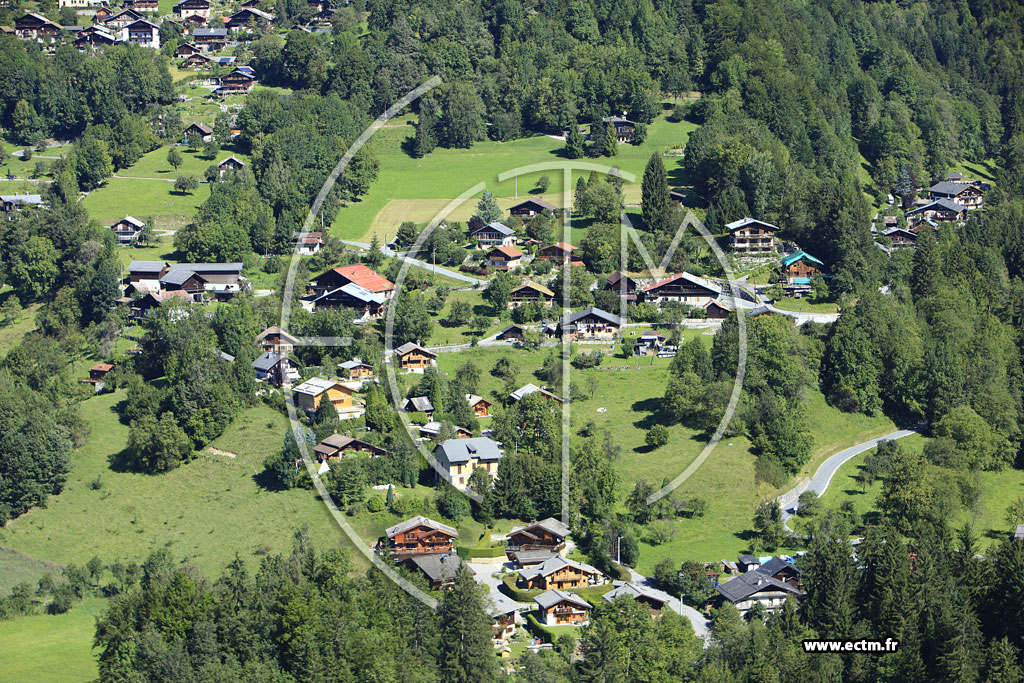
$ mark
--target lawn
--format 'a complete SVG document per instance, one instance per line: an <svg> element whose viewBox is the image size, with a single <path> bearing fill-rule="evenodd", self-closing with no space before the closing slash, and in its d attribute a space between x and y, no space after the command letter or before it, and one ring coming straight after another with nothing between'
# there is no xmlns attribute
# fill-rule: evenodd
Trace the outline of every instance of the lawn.
<svg viewBox="0 0 1024 683"><path fill-rule="evenodd" d="M280 447L287 422L284 416L262 405L245 411L212 446L235 455L234 459L205 450L196 459L171 472L157 476L113 471L108 458L125 446L129 429L120 423L112 407L125 396L120 392L93 397L81 405L81 414L91 427L91 438L73 457L74 465L63 493L50 499L47 507L34 509L10 523L0 534L0 544L16 548L32 556L60 563L84 563L95 555L110 563L114 560L141 561L156 548L167 547L176 558L193 562L209 576L216 576L237 552L254 563L253 553L288 552L294 531L305 525L321 549L339 542L342 535L313 491L304 490L273 492L261 488L257 482L264 457ZM90 484L98 481L101 488L93 489Z"/></svg>
<svg viewBox="0 0 1024 683"><path fill-rule="evenodd" d="M36 313L40 305L33 304L20 311L14 321L9 324L0 326L0 351L4 354L20 342L24 335L36 329ZM13 293L9 288L0 293L0 305Z"/></svg>
<svg viewBox="0 0 1024 683"><path fill-rule="evenodd" d="M5 596L10 594L12 588L19 583L28 582L34 589L40 578L47 574L51 574L56 580L60 577L62 565L31 557L14 549L0 546L0 596Z"/></svg>
<svg viewBox="0 0 1024 683"><path fill-rule="evenodd" d="M958 518L954 519L953 527L958 527L967 522L972 522L982 547L1003 540L1012 529L1004 518L1007 506L1020 495L1024 495L1024 471L1017 469L1006 469L1000 472L979 472L982 491L980 506L976 517L967 508L961 508ZM863 466L864 458L873 451L869 451L850 460L838 470L830 486L820 498L824 507L837 508L847 501L852 502L856 515L860 518L876 509L876 503L882 487L881 479L862 489L855 478ZM913 435L898 441L905 449L921 451L927 442L927 438L919 435ZM941 468L930 466L933 471L940 472Z"/></svg>
<svg viewBox="0 0 1024 683"><path fill-rule="evenodd" d="M99 673L92 646L95 629L95 619L102 614L107 600L90 597L63 615L42 615L19 618L0 622L0 666L4 683L75 682L96 680Z"/></svg>
<svg viewBox="0 0 1024 683"><path fill-rule="evenodd" d="M563 204L559 197L563 191L563 172L559 169L537 172L518 178L511 178L499 183L497 177L500 173L535 164L565 161L559 152L564 145L563 141L547 136L537 135L504 143L489 141L475 143L470 149L436 149L422 159L414 159L401 150L403 141L414 134L411 115L392 120L389 126L378 131L366 146L380 164L379 178L362 200L342 209L334 224L333 233L342 238L368 241L371 234L392 235L403 220L427 221L446 203L437 201L389 205L392 200L449 200L482 181L503 207L531 196L531 191L540 175L547 175L552 183L543 196L557 205ZM642 145L620 145L618 156L584 161L618 167L640 178L651 153L663 151L667 145L686 142L696 125L689 122L671 123L661 116L648 128L648 140ZM681 184L678 158L666 158L670 184ZM457 219L469 218L471 209L464 208L453 216ZM626 187L627 200L636 190ZM570 182L574 184L581 173L574 173ZM476 198L470 200L468 207L475 206Z"/></svg>
<svg viewBox="0 0 1024 683"><path fill-rule="evenodd" d="M812 313L834 313L838 312L839 308L837 304L828 302L820 303L812 303L805 298L782 297L772 302L775 307L781 310L797 312Z"/></svg>
<svg viewBox="0 0 1024 683"><path fill-rule="evenodd" d="M91 217L106 225L111 224L127 215L138 217L152 216L156 218L155 225L160 228L176 228L187 224L192 218L196 210L210 194L209 184L203 183L191 193L179 194L173 190L173 177L167 180L123 177L112 177L107 180L103 186L91 192L81 201Z"/></svg>

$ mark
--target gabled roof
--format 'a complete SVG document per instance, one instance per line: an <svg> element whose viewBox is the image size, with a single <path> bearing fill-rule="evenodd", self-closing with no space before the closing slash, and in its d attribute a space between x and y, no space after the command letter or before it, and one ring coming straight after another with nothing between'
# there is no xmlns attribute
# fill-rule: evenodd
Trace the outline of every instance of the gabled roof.
<svg viewBox="0 0 1024 683"><path fill-rule="evenodd" d="M457 539L458 535L457 529L422 516L416 516L387 529L386 530L386 537L391 538L399 534L421 525L430 527L443 532Z"/></svg>
<svg viewBox="0 0 1024 683"><path fill-rule="evenodd" d="M157 272L162 270L169 265L167 262L159 261L132 261L129 265L127 269L129 273L142 272Z"/></svg>
<svg viewBox="0 0 1024 683"><path fill-rule="evenodd" d="M118 221L113 225L117 225L121 223L128 223L140 229L145 226L145 223L129 215Z"/></svg>
<svg viewBox="0 0 1024 683"><path fill-rule="evenodd" d="M233 155L232 155L217 163L218 168L224 165L233 160L233 161L242 166L246 166L245 162L239 159Z"/></svg>
<svg viewBox="0 0 1024 683"><path fill-rule="evenodd" d="M958 213L968 210L966 206L952 200L943 198L935 200L906 212L908 216L931 210L939 210L952 211Z"/></svg>
<svg viewBox="0 0 1024 683"><path fill-rule="evenodd" d="M526 328L524 326L516 324L511 324L500 331L494 336L501 337L507 333L513 330L519 330L520 332L524 332Z"/></svg>
<svg viewBox="0 0 1024 683"><path fill-rule="evenodd" d="M972 188L978 190L977 186L971 184L959 182L942 181L929 188L929 193L934 194L938 194L954 196L958 195L964 191Z"/></svg>
<svg viewBox="0 0 1024 683"><path fill-rule="evenodd" d="M635 600L641 598L645 598L654 601L659 602L663 605L668 603L673 599L667 593L647 586L617 581L613 590L605 593L602 597L609 602L612 602L621 595L625 595Z"/></svg>
<svg viewBox="0 0 1024 683"><path fill-rule="evenodd" d="M651 291L680 279L713 292L717 295L721 293L722 289L720 285L704 278L699 277L686 272L683 272L676 275L647 286L643 288L643 292Z"/></svg>
<svg viewBox="0 0 1024 683"><path fill-rule="evenodd" d="M485 607L492 618L494 618L514 612L528 610L530 606L515 601L499 592L495 591L488 594L485 599Z"/></svg>
<svg viewBox="0 0 1024 683"><path fill-rule="evenodd" d="M493 405L493 403L487 399L477 395L473 394L465 394L465 398L470 406L475 406L482 402L488 403L488 406Z"/></svg>
<svg viewBox="0 0 1024 683"><path fill-rule="evenodd" d="M395 354L399 356L403 356L415 350L420 352L425 355L436 358L436 354L412 342L407 342L394 350Z"/></svg>
<svg viewBox="0 0 1024 683"><path fill-rule="evenodd" d="M382 294L374 292L350 281L349 283L324 293L316 297L313 301L315 302L329 298L337 292L342 292L365 303L372 303L380 305L386 302L386 297Z"/></svg>
<svg viewBox="0 0 1024 683"><path fill-rule="evenodd" d="M539 392L543 395L556 400L561 403L563 399L555 394L547 390L537 386L532 383L528 383L510 394L510 397L517 401L520 401L532 393Z"/></svg>
<svg viewBox="0 0 1024 683"><path fill-rule="evenodd" d="M200 28L193 30L192 34L194 38L203 37L226 37L229 29L223 28Z"/></svg>
<svg viewBox="0 0 1024 683"><path fill-rule="evenodd" d="M360 367L367 367L372 368L373 366L369 364L364 362L357 358L338 364L338 368L345 370L349 370Z"/></svg>
<svg viewBox="0 0 1024 683"><path fill-rule="evenodd" d="M420 396L418 397L414 397L407 399L404 405L407 406L411 406L413 412L433 412L434 409L429 398L425 396Z"/></svg>
<svg viewBox="0 0 1024 683"><path fill-rule="evenodd" d="M548 609L562 602L568 602L584 609L588 609L592 607L587 601L577 595L556 589L551 589L539 595L535 598L535 602L543 609Z"/></svg>
<svg viewBox="0 0 1024 683"><path fill-rule="evenodd" d="M624 278L629 281L635 282L635 279L628 275L620 271L616 271L606 278L606 283L613 286L617 285Z"/></svg>
<svg viewBox="0 0 1024 683"><path fill-rule="evenodd" d="M335 451L341 450L351 445L358 447L367 448L384 453L387 453L386 449L350 436L334 433L323 439L316 448L320 448L320 452L325 452L332 453Z"/></svg>
<svg viewBox="0 0 1024 683"><path fill-rule="evenodd" d="M422 572L433 582L441 582L454 579L459 567L462 563L461 559L454 551L449 553L416 555L409 557L407 561L411 563ZM470 573L475 573L472 569L467 566Z"/></svg>
<svg viewBox="0 0 1024 683"><path fill-rule="evenodd" d="M488 258L493 253L497 252L509 259L521 258L524 254L523 252L512 246L498 246L491 249L487 254Z"/></svg>
<svg viewBox="0 0 1024 683"><path fill-rule="evenodd" d="M253 368L257 370L268 371L282 361L286 361L288 360L286 355L274 352L266 352L253 361Z"/></svg>
<svg viewBox="0 0 1024 683"><path fill-rule="evenodd" d="M350 266L334 267L331 271L372 292L380 292L393 290L395 286L391 281L385 278L363 264L348 265Z"/></svg>
<svg viewBox="0 0 1024 683"><path fill-rule="evenodd" d="M159 279L162 284L180 285L185 283L194 276L202 280L202 276L189 269L185 269L174 266Z"/></svg>
<svg viewBox="0 0 1024 683"><path fill-rule="evenodd" d="M799 250L786 256L781 259L781 264L785 267L802 260L808 261L820 265L824 265L821 261L802 250Z"/></svg>
<svg viewBox="0 0 1024 683"><path fill-rule="evenodd" d="M470 233L471 236L484 231L493 231L505 236L510 236L515 234L514 230L499 222L493 222L478 228Z"/></svg>
<svg viewBox="0 0 1024 683"><path fill-rule="evenodd" d="M578 321L589 316L594 316L612 325L621 326L624 322L619 316L612 314L592 306L588 306L583 310L569 315L562 319L562 324L574 324Z"/></svg>
<svg viewBox="0 0 1024 683"><path fill-rule="evenodd" d="M0 196L0 200L4 202L9 202L15 204L23 204L40 205L43 203L42 196L38 194L22 194L16 193L13 195L4 195Z"/></svg>
<svg viewBox="0 0 1024 683"><path fill-rule="evenodd" d="M244 7L233 14L229 16L229 20L243 13L250 13L269 21L274 19L274 15L254 7Z"/></svg>
<svg viewBox="0 0 1024 683"><path fill-rule="evenodd" d="M524 526L514 529L506 535L506 538L510 537L515 533L537 527L543 528L556 536L563 538L567 537L570 533L570 528L556 518L548 517L546 519L528 524Z"/></svg>
<svg viewBox="0 0 1024 683"><path fill-rule="evenodd" d="M511 293L514 294L519 291L527 289L533 290L548 297L554 297L554 292L548 288L540 284L531 281L527 281L511 290Z"/></svg>
<svg viewBox="0 0 1024 683"><path fill-rule="evenodd" d="M749 225L757 225L764 226L773 230L778 230L778 227L765 221L760 220L748 217L726 224L726 228L731 232L748 226Z"/></svg>
<svg viewBox="0 0 1024 683"><path fill-rule="evenodd" d="M340 388L347 393L354 393L354 391L336 381L317 377L313 377L297 386L291 390L295 393L299 393L315 397L318 396L335 387Z"/></svg>
<svg viewBox="0 0 1024 683"><path fill-rule="evenodd" d="M567 567L572 568L582 573L602 575L599 569L587 564L568 559L560 555L556 555L540 564L525 567L519 570L519 575L525 580L530 580L538 576L548 576L558 571Z"/></svg>
<svg viewBox="0 0 1024 683"><path fill-rule="evenodd" d="M541 251L543 251L554 247L564 251L570 252L575 251L577 247L568 243L560 241L542 248Z"/></svg>
<svg viewBox="0 0 1024 683"><path fill-rule="evenodd" d="M529 198L512 206L509 210L512 211L521 207L527 206L532 204L539 207L543 210L557 211L557 207L549 202L538 198Z"/></svg>
<svg viewBox="0 0 1024 683"><path fill-rule="evenodd" d="M773 557L773 558L764 563L755 571L760 572L769 576L772 576L784 569L791 569L795 571L799 574L802 574L802 571L794 565L778 557Z"/></svg>
<svg viewBox="0 0 1024 683"><path fill-rule="evenodd" d="M140 18L132 22L125 27L130 28L138 26L140 24L144 24L148 26L152 30L159 30L159 25L145 19Z"/></svg>
<svg viewBox="0 0 1024 683"><path fill-rule="evenodd" d="M255 78L256 74L253 68L247 65L245 66L241 66L236 68L232 73L241 73L250 77Z"/></svg>
<svg viewBox="0 0 1024 683"><path fill-rule="evenodd" d="M497 442L487 437L474 437L476 438L449 439L435 446L435 456L442 455L448 464L466 463L472 459L483 460L498 460L503 456Z"/></svg>
<svg viewBox="0 0 1024 683"><path fill-rule="evenodd" d="M142 15L138 12L132 9L125 9L103 20L103 23L113 23L121 17L125 15L130 15L132 18L137 19L142 18Z"/></svg>
<svg viewBox="0 0 1024 683"><path fill-rule="evenodd" d="M259 342L271 335L278 335L282 340L294 344L298 344L299 340L277 326L269 326L255 337L255 341Z"/></svg>
<svg viewBox="0 0 1024 683"><path fill-rule="evenodd" d="M721 595L732 602L740 602L759 592L767 590L789 593L800 597L804 592L791 585L755 570L740 575L716 587Z"/></svg>

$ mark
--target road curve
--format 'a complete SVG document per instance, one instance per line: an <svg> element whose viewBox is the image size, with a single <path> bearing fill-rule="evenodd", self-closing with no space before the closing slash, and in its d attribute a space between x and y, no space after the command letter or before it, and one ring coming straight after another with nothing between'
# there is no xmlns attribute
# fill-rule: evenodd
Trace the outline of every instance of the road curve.
<svg viewBox="0 0 1024 683"><path fill-rule="evenodd" d="M381 252L390 257L398 257L408 261L413 264L425 269L459 281L474 285L480 285L485 283L486 281L466 275L463 273L427 263L421 260L401 255L382 244L380 247ZM372 245L365 243L347 240L340 240L345 244L368 250Z"/></svg>
<svg viewBox="0 0 1024 683"><path fill-rule="evenodd" d="M877 446L879 442L903 438L919 432L925 427L924 423L913 427L894 431L843 450L831 456L822 463L811 478L802 480L798 485L777 499L782 509L784 522L796 512L796 505L799 497L804 491L811 490L820 496L826 491L836 473L841 466L854 457Z"/></svg>

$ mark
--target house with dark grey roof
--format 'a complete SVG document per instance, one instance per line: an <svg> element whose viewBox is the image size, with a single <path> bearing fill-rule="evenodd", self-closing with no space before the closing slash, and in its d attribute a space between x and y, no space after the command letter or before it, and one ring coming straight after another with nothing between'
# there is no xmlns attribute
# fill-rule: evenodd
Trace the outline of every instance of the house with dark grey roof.
<svg viewBox="0 0 1024 683"><path fill-rule="evenodd" d="M545 211L555 212L558 211L558 207L540 198L529 198L510 207L509 212L511 216L523 219L528 219Z"/></svg>
<svg viewBox="0 0 1024 683"><path fill-rule="evenodd" d="M609 340L618 336L624 321L618 316L589 305L584 310L566 315L560 322L558 329L560 335L569 335L575 339Z"/></svg>
<svg viewBox="0 0 1024 683"><path fill-rule="evenodd" d="M641 301L659 304L668 301L673 301L696 307L702 307L720 296L722 292L722 286L707 279L683 272L642 288L639 295Z"/></svg>
<svg viewBox="0 0 1024 683"><path fill-rule="evenodd" d="M387 455L387 450L356 438L335 432L324 439L312 449L320 462L333 457L341 458L346 451L368 453L372 457Z"/></svg>
<svg viewBox="0 0 1024 683"><path fill-rule="evenodd" d="M550 517L513 530L506 536L507 546L507 552L511 558L513 553L520 551L533 551L540 550L557 554L565 548L565 542L570 533L569 527L557 519Z"/></svg>
<svg viewBox="0 0 1024 683"><path fill-rule="evenodd" d="M453 583L459 568L463 564L461 558L454 552L432 554L418 554L407 557L402 563L408 570L421 573L427 580L430 588L435 590L449 588ZM475 573L472 569L467 566L467 570L471 573Z"/></svg>
<svg viewBox="0 0 1024 683"><path fill-rule="evenodd" d="M41 195L37 194L22 194L16 193L12 195L0 195L0 207L4 212L9 214L16 210L19 210L26 207L39 208L44 206L44 202Z"/></svg>
<svg viewBox="0 0 1024 683"><path fill-rule="evenodd" d="M928 189L929 198L934 200L945 199L963 206L969 209L978 208L983 204L983 190L978 184L958 180L954 181L948 180L936 184Z"/></svg>
<svg viewBox="0 0 1024 683"><path fill-rule="evenodd" d="M954 200L941 198L907 211L906 215L908 219L913 219L918 222L923 220L942 221L946 222L966 220L968 207Z"/></svg>
<svg viewBox="0 0 1024 683"><path fill-rule="evenodd" d="M518 573L521 585L528 589L556 589L560 590L605 584L605 578L601 571L592 566L557 555L550 559L542 563L521 568Z"/></svg>
<svg viewBox="0 0 1024 683"><path fill-rule="evenodd" d="M138 239L140 233L145 226L144 222L129 215L109 227L116 236L120 245L127 245L134 244Z"/></svg>
<svg viewBox="0 0 1024 683"><path fill-rule="evenodd" d="M753 570L738 576L722 584L715 586L722 599L732 602L742 614L752 608L755 604L759 604L769 611L774 611L782 607L787 597L792 595L798 598L804 596L804 591L794 585L775 578L759 570Z"/></svg>
<svg viewBox="0 0 1024 683"><path fill-rule="evenodd" d="M257 381L265 381L273 386L280 387L293 382L299 379L299 373L286 355L273 352L265 352L252 363Z"/></svg>
<svg viewBox="0 0 1024 683"><path fill-rule="evenodd" d="M408 342L394 349L394 357L398 359L399 366L402 370L406 370L416 373L422 373L428 367L436 365L437 354L426 349L412 342Z"/></svg>
<svg viewBox="0 0 1024 683"><path fill-rule="evenodd" d="M388 541L390 550L394 553L396 560L401 560L407 556L416 554L449 553L453 550L453 541L459 537L456 529L423 516L415 516L387 529L385 533Z"/></svg>
<svg viewBox="0 0 1024 683"><path fill-rule="evenodd" d="M438 484L442 478L447 478L456 489L465 490L470 477L477 468L484 468L492 482L497 476L499 460L502 456L502 451L498 443L487 437L449 439L437 445L432 453L442 471L447 473L447 477L437 476Z"/></svg>
<svg viewBox="0 0 1024 683"><path fill-rule="evenodd" d="M560 590L548 590L535 598L540 614L540 621L548 626L571 625L578 626L587 624L589 618L589 610L592 609L592 605L577 595Z"/></svg>
<svg viewBox="0 0 1024 683"><path fill-rule="evenodd" d="M402 408L407 412L418 412L427 414L429 418L434 413L434 408L431 403L429 397L424 396L408 398Z"/></svg>
<svg viewBox="0 0 1024 683"><path fill-rule="evenodd" d="M662 591L648 586L618 581L612 583L616 587L602 596L607 602L613 602L621 596L625 596L647 606L653 614L660 614L665 605L669 604L673 599L670 595Z"/></svg>
<svg viewBox="0 0 1024 683"><path fill-rule="evenodd" d="M516 244L517 240L515 231L499 222L493 222L480 227L475 230L470 232L470 238L475 240L477 244L477 248L481 249L499 246L512 246Z"/></svg>
<svg viewBox="0 0 1024 683"><path fill-rule="evenodd" d="M545 286L531 281L527 281L512 290L509 299L508 308L513 309L528 303L535 303L546 308L551 308L555 296L554 292Z"/></svg>
<svg viewBox="0 0 1024 683"><path fill-rule="evenodd" d="M514 634L516 625L521 622L520 612L528 610L530 606L515 601L499 592L491 592L485 598L485 608L492 619L494 632L492 636L495 644L503 644Z"/></svg>

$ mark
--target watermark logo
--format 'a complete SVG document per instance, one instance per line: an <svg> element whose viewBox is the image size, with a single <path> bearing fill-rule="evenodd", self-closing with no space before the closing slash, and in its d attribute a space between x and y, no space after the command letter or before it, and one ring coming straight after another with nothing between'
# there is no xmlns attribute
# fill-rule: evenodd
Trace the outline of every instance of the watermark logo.
<svg viewBox="0 0 1024 683"><path fill-rule="evenodd" d="M405 255L391 254L402 260L395 282L395 295L387 307L385 317L385 375L402 427L411 431L413 426L401 403L393 341L397 299L411 267L424 268L436 273L445 271L414 258L432 234L454 211L480 194L486 186L482 180L452 199L431 219ZM663 277L670 262L690 228L701 235L723 268L728 281L720 296L732 309L741 310L744 306L738 283L728 261L712 235L691 211L685 215L661 261L656 264L626 214L621 212L620 271L628 271L628 241L632 240L652 277ZM341 513L317 471L317 464L311 455L295 405L290 399L287 403L291 429L309 476L335 521L357 549L374 565L412 595L432 608L437 601L405 579L362 539ZM618 168L574 159L519 167L497 174L497 182L545 171L561 171L563 179L564 205L561 242L570 243L572 224L572 173L590 172L617 177L626 182L636 183L636 176ZM739 401L746 364L746 319L739 314L739 347L737 372L728 404L716 430L698 457L670 482L647 498L652 503L672 492L690 477L712 453L730 423ZM348 149L319 192L302 228L308 231L332 187L367 140L391 118L419 97L441 83L435 76L407 94L373 122ZM561 404L561 520L569 524L571 405L571 353L572 335L562 333L560 337L562 396L566 399ZM281 327L287 330L295 291L295 278L299 260L297 251L289 266L282 300ZM434 456L431 450L417 443L418 451L436 472L438 480L451 481L451 475ZM351 339L327 337L302 337L299 345L339 346L351 344ZM562 280L562 311L570 311L570 266L563 264L558 275ZM621 296L618 314L622 324L626 323L628 310L625 296ZM453 274L471 285L483 286L484 282L459 274ZM480 496L469 488L462 493L479 503ZM555 322L564 330L565 316ZM625 295L626 282L623 278L621 294Z"/></svg>

